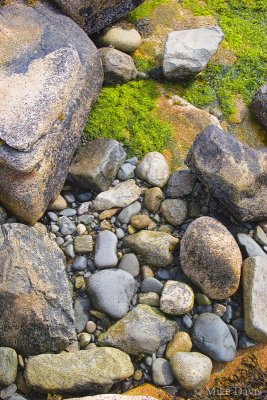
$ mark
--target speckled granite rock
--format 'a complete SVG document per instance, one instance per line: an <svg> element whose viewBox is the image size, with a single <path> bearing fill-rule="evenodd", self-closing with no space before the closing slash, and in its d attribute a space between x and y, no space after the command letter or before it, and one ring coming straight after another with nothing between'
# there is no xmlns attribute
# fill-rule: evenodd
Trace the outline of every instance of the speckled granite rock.
<svg viewBox="0 0 267 400"><path fill-rule="evenodd" d="M0 123L1 129L0 138L2 143L0 147L0 201L23 221L33 224L42 216L50 201L57 197L65 181L70 161L78 142L89 111L99 92L103 74L99 55L94 45L83 31L67 17L56 12L47 4L36 1L35 7L29 7L19 2L14 2L1 8L1 31L6 33L0 35L0 57L2 61L0 69Z"/></svg>
<svg viewBox="0 0 267 400"><path fill-rule="evenodd" d="M89 35L97 32L109 25L123 16L142 3L144 0L105 0L101 1L97 0L72 0L71 2L67 0L52 0L58 6L68 15L76 21Z"/></svg>
<svg viewBox="0 0 267 400"><path fill-rule="evenodd" d="M233 135L228 134L215 126L209 126L201 133L196 138L187 156L186 163L198 177L221 202L227 207L229 211L239 219L243 221L252 220L265 220L267 217L267 204L266 200L267 186L266 172L267 164L267 152L263 150L255 150L236 140Z"/></svg>
<svg viewBox="0 0 267 400"><path fill-rule="evenodd" d="M47 235L40 234L35 228L31 228L21 224L5 224L0 227L0 282L0 346L12 347L21 354L25 356L46 352L64 350L75 337L74 316L70 291L65 269L65 258L62 251L58 247Z"/></svg>

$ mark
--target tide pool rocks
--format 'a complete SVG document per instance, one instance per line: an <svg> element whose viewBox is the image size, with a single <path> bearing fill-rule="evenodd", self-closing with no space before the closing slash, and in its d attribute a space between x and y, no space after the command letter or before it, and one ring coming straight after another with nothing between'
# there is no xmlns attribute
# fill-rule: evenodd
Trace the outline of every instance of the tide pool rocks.
<svg viewBox="0 0 267 400"><path fill-rule="evenodd" d="M224 204L234 216L243 221L256 220L265 220L267 216L266 192L267 188L266 176L267 154L265 150L255 150L239 142L231 135L226 133L215 126L210 126L196 137L187 157L186 163L215 196ZM238 175L239 179L235 179Z"/></svg>
<svg viewBox="0 0 267 400"><path fill-rule="evenodd" d="M234 238L226 228L216 220L209 217L201 217L190 224L181 242L181 251L180 255L181 261L181 265L185 274L209 297L217 300L224 299L232 295L238 290L241 272L242 258L239 248Z"/></svg>
<svg viewBox="0 0 267 400"><path fill-rule="evenodd" d="M130 377L133 373L134 369L129 356L118 349L104 348L94 348L80 352L76 352L56 354L47 354L31 357L28 362L26 368L25 377L27 384L38 392L45 392L74 393L81 394L86 392L99 393L106 393L114 384Z"/></svg>
<svg viewBox="0 0 267 400"><path fill-rule="evenodd" d="M52 351L60 351L64 349L76 339L74 324L74 316L71 295L65 270L65 258L63 252L58 248L57 244L46 235L41 234L35 229L22 224L4 224L0 228L0 346L11 347L26 356Z"/></svg>
<svg viewBox="0 0 267 400"><path fill-rule="evenodd" d="M86 0L82 2L79 0L75 0L70 2L66 0L52 0L58 6L78 24L89 34L93 34L98 32L123 16L142 3L144 0L105 0L97 3L95 0Z"/></svg>
<svg viewBox="0 0 267 400"><path fill-rule="evenodd" d="M66 178L69 164L77 145L89 111L101 88L103 74L99 55L96 48L85 33L69 18L57 12L47 4L36 1L33 8L16 2L1 8L2 29L9 34L1 35L0 42L2 63L0 70L1 79L0 92L1 96L0 115L1 134L0 159L1 164L0 177L0 201L13 213L27 223L34 224L43 214L51 199L55 199L62 187ZM22 88L18 93L17 87Z"/></svg>
<svg viewBox="0 0 267 400"><path fill-rule="evenodd" d="M196 29L176 31L169 33L165 44L165 48L163 64L163 72L165 77L169 80L175 80L187 78L200 72L204 69L211 58L216 52L220 43L224 39L224 35L222 31L217 25L213 27L201 28Z"/></svg>

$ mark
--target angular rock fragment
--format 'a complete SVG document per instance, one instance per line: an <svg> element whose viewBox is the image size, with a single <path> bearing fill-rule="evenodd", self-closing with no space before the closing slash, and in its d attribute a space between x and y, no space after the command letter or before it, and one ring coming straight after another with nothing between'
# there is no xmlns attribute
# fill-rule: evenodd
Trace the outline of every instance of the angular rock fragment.
<svg viewBox="0 0 267 400"><path fill-rule="evenodd" d="M168 319L160 312L158 310L147 305L138 305L118 322L110 327L107 331L99 336L99 344L102 346L110 346L118 348L130 354L135 355L146 353L152 354L157 351L160 346L170 341L176 332L177 327L176 322Z"/></svg>
<svg viewBox="0 0 267 400"><path fill-rule="evenodd" d="M20 224L3 224L0 229L0 346L6 346L11 347L21 354L25 356L52 351L62 351L76 338L74 324L74 316L69 285L65 270L65 257L55 242L46 235L40 234L36 229Z"/></svg>

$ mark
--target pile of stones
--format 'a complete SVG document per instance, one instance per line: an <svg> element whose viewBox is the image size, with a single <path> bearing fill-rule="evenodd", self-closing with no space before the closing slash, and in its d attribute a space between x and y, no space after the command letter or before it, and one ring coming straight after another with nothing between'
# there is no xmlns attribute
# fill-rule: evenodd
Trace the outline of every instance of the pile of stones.
<svg viewBox="0 0 267 400"><path fill-rule="evenodd" d="M174 394L193 391L208 383L214 361L227 362L236 358L237 351L267 340L266 290L267 250L267 224L237 219L243 213L230 214L220 201L211 183L208 188L203 185L211 177L197 171L202 159L193 164L192 160L197 154L197 141L212 133L216 136L218 127L210 127L196 139L187 160L195 172L183 170L170 174L167 162L162 154L155 152L150 153L140 160L135 157L129 159L122 145L114 140L98 139L81 147L70 166L68 178L60 196L51 203L44 217L33 228L20 224L1 208L0 245L0 259L3 271L0 287L1 366L0 373L1 398L21 399L25 397L11 397L17 390L27 397L37 393L82 394L106 393L111 390L122 393L145 382L151 382ZM222 148L233 139L235 147L243 146L221 130L217 145ZM244 209L232 197L229 189L229 200L239 211ZM217 174L212 175L212 179L224 179L224 171L217 168ZM231 176L231 164L227 164L228 175ZM255 212L259 212L259 205L255 199Z"/></svg>

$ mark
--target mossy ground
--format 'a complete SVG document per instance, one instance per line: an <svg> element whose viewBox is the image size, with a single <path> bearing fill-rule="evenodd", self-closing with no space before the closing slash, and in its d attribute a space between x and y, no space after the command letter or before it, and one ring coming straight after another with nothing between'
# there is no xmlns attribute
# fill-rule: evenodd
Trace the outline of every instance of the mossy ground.
<svg viewBox="0 0 267 400"><path fill-rule="evenodd" d="M224 120L228 123L228 130L251 146L258 147L267 145L266 133L250 119L244 126L237 122L238 103L247 106L258 89L267 79L267 17L267 0L188 0L145 0L143 4L130 13L127 18L128 22L139 24L144 21L143 44L133 55L136 64L139 70L147 71L156 66L160 66L162 62L164 44L167 34L173 30L189 29L218 24L222 29L225 35L225 39L221 45L219 50L203 72L193 79L186 82L161 84L167 95L180 95L197 107L209 110L218 109L222 112ZM85 131L87 137L94 138L99 136L112 137L125 143L131 154L141 155L150 150L162 151L174 127L164 122L157 112L157 100L160 96L157 92L155 82L136 82L120 86L104 89L90 116ZM174 132L174 137L177 141L184 132Z"/></svg>
<svg viewBox="0 0 267 400"><path fill-rule="evenodd" d="M171 133L171 128L169 124L160 120L158 116L156 104L158 96L156 84L152 81L135 81L122 85L118 85L114 87L104 87L97 102L90 115L84 131L86 136L92 139L100 137L112 138L124 143L129 155L141 156L148 152L155 150L162 151Z"/></svg>

